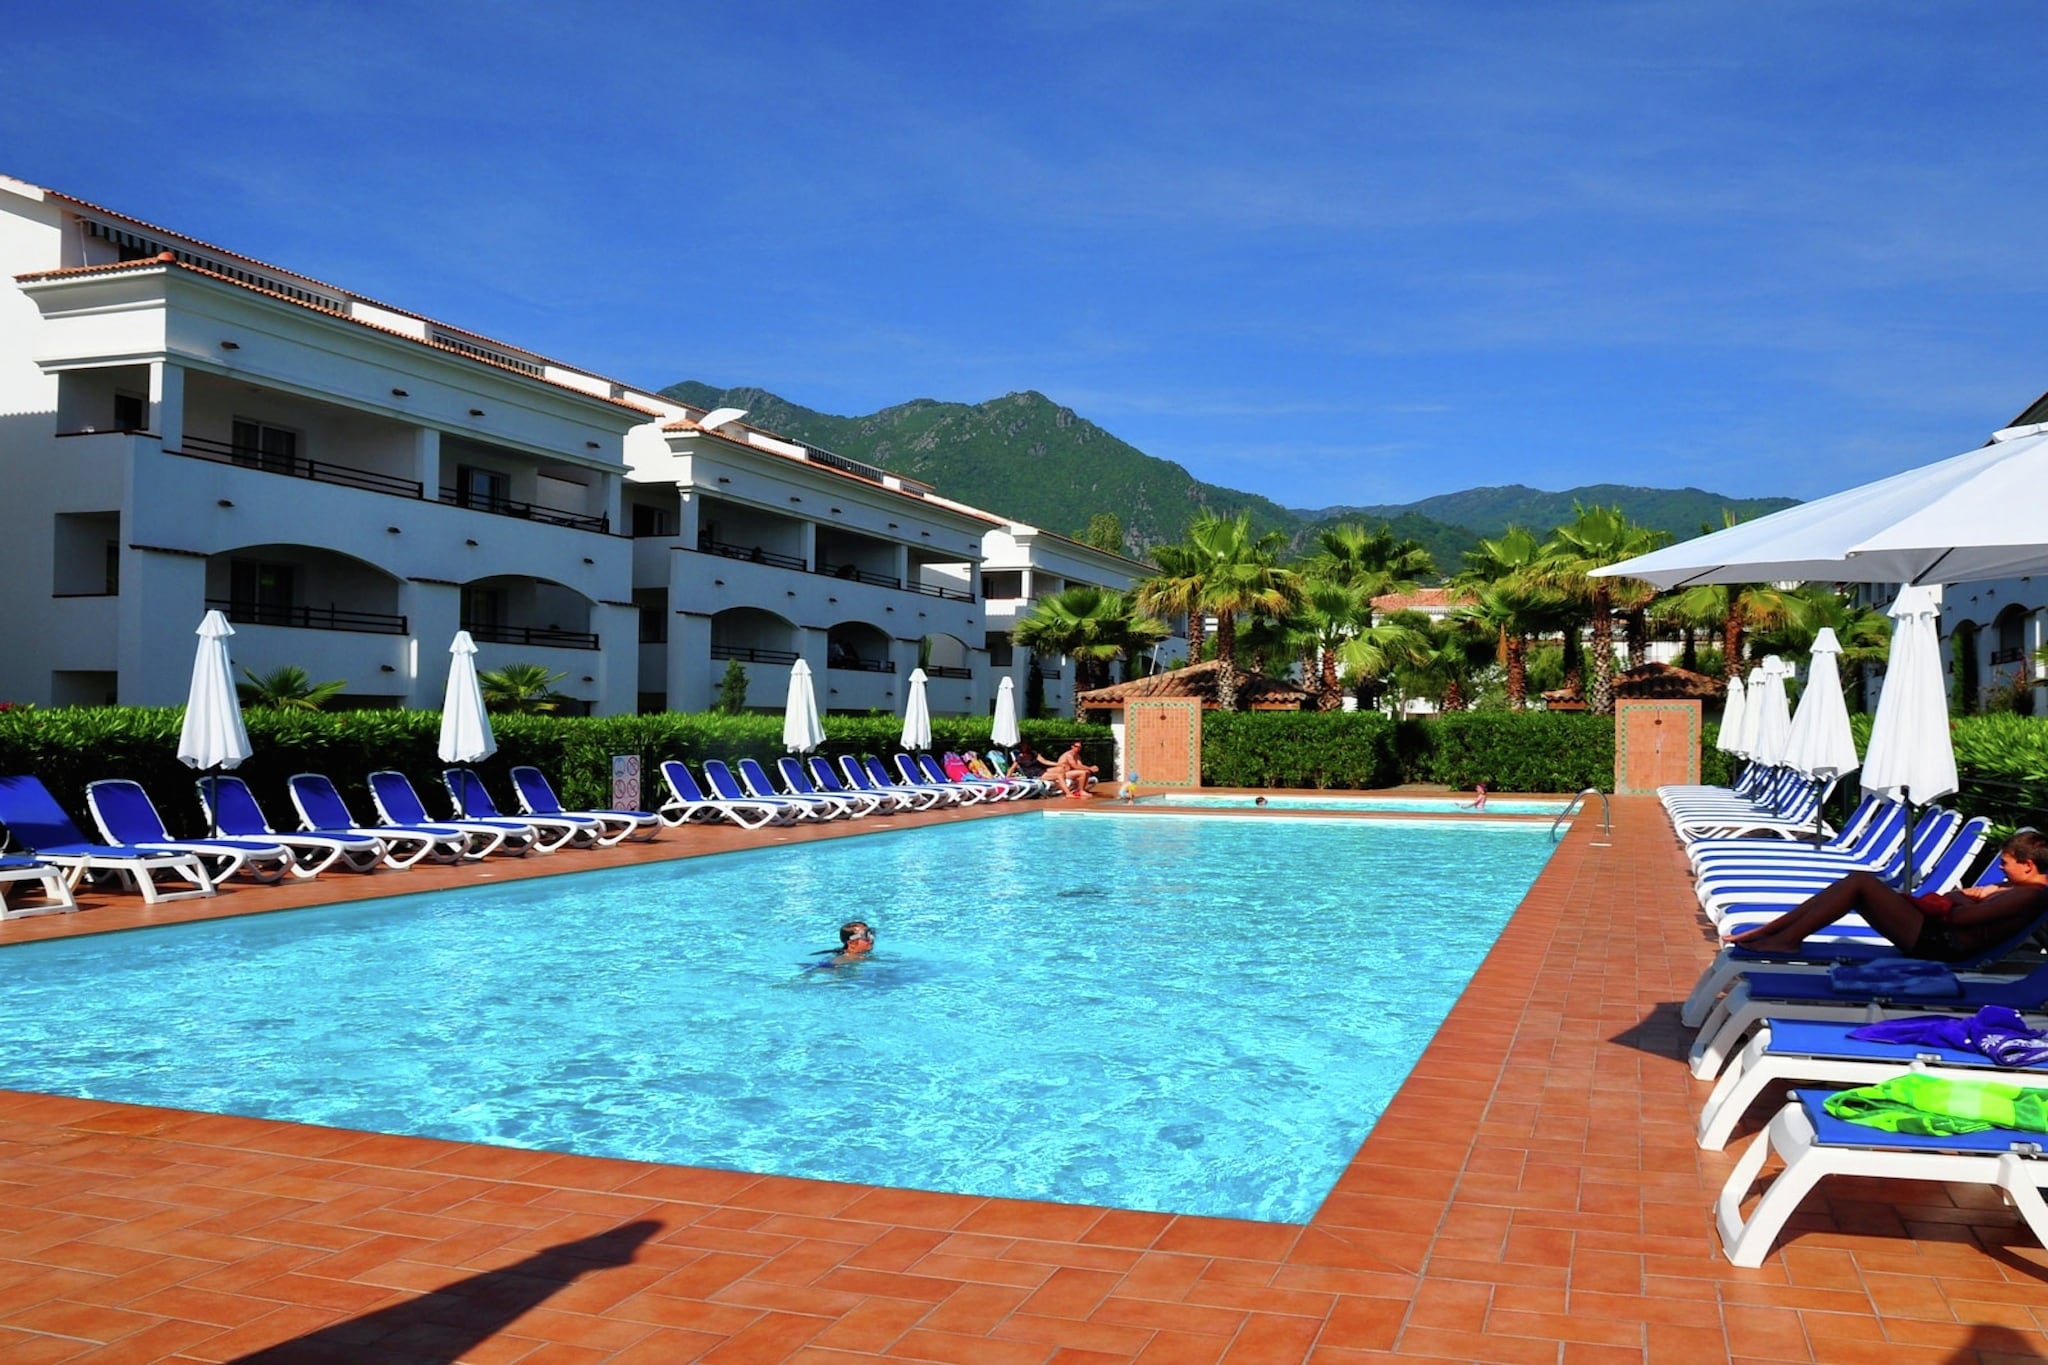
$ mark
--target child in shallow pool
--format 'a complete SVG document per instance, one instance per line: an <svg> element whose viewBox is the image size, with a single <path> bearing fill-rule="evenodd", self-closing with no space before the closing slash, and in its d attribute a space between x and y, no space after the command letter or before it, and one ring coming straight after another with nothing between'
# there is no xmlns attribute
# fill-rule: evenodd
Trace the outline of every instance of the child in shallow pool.
<svg viewBox="0 0 2048 1365"><path fill-rule="evenodd" d="M1459 809L1482 812L1486 809L1487 795L1487 788L1484 782L1476 784L1474 801L1466 803L1458 803Z"/></svg>

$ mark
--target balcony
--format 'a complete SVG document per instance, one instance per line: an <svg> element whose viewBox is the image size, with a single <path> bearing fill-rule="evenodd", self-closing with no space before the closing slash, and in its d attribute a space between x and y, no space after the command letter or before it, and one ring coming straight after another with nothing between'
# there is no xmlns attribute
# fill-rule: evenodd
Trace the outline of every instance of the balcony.
<svg viewBox="0 0 2048 1365"><path fill-rule="evenodd" d="M923 669L929 678L972 680L974 675L971 667L930 665Z"/></svg>
<svg viewBox="0 0 2048 1365"><path fill-rule="evenodd" d="M947 588L935 585L920 583L909 584L911 590L923 595L948 600L972 603L976 600L972 592Z"/></svg>
<svg viewBox="0 0 2048 1365"><path fill-rule="evenodd" d="M829 660L828 668L833 671L845 671L893 674L897 671L895 661L887 659L867 659L855 657L842 657Z"/></svg>
<svg viewBox="0 0 2048 1365"><path fill-rule="evenodd" d="M709 654L712 659L738 660L744 662L786 666L794 664L800 656L796 651L759 647L714 643L710 646Z"/></svg>
<svg viewBox="0 0 2048 1365"><path fill-rule="evenodd" d="M873 586L901 590L904 586L900 578L893 576L860 569L855 563L832 564L821 560L815 571L821 575L845 581L855 581Z"/></svg>
<svg viewBox="0 0 2048 1365"><path fill-rule="evenodd" d="M698 546L700 552L736 560L801 571L809 567L802 557L763 549L759 545L747 546L700 536Z"/></svg>
<svg viewBox="0 0 2048 1365"><path fill-rule="evenodd" d="M441 503L508 517L606 534L610 532L609 516L592 516L451 486L442 486L438 499Z"/></svg>
<svg viewBox="0 0 2048 1365"><path fill-rule="evenodd" d="M423 497L423 485L418 481L333 463L259 451L208 438L186 435L183 439L183 448L166 453L315 481L418 499Z"/></svg>
<svg viewBox="0 0 2048 1365"><path fill-rule="evenodd" d="M233 623L306 629L397 635L410 634L406 615L359 611L331 607L322 608L260 604L230 599L208 598L206 606L221 610Z"/></svg>
<svg viewBox="0 0 2048 1365"><path fill-rule="evenodd" d="M1990 664L1995 667L2000 665L2021 662L2026 652L2023 647L2014 646L1992 650L1990 657Z"/></svg>
<svg viewBox="0 0 2048 1365"><path fill-rule="evenodd" d="M596 633L564 630L552 627L492 625L464 622L462 627L476 642L510 644L522 646L595 650L600 648L599 637Z"/></svg>

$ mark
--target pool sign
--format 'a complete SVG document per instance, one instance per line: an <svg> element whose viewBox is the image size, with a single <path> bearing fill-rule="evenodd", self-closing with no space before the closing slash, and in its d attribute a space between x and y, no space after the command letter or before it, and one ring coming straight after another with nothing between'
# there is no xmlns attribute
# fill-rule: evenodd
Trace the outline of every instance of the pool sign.
<svg viewBox="0 0 2048 1365"><path fill-rule="evenodd" d="M628 755L614 755L612 759L612 808L619 810L636 810L640 808L641 797L640 758L638 754Z"/></svg>

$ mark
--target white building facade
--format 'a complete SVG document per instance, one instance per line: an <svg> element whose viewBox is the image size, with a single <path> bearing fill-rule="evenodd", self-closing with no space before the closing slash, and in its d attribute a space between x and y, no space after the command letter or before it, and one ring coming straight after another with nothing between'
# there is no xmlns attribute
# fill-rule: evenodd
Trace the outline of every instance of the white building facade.
<svg viewBox="0 0 2048 1365"><path fill-rule="evenodd" d="M982 579L987 600L987 626L983 643L995 676L1011 676L1021 706L1031 687L1031 670L1038 670L1045 715L1073 716L1077 666L1070 657L1034 657L1031 651L1014 644L1012 634L1018 622L1029 616L1041 601L1078 585L1127 593L1153 571L1151 565L1022 523L1007 521L988 529L982 537ZM1147 655L1147 666L1173 667L1186 659L1188 649L1184 622L1169 622L1173 634Z"/></svg>
<svg viewBox="0 0 2048 1365"><path fill-rule="evenodd" d="M748 426L734 410L706 412L51 191L0 176L0 486L12 515L0 545L0 700L44 704L175 704L185 699L197 624L211 606L235 623L234 662L257 675L287 664L344 684L343 705L440 706L454 632L470 631L483 669L540 663L573 709L599 714L709 707L729 661L746 670L750 706L780 707L794 660L808 660L828 712L902 711L910 672L922 665L934 714L987 714L997 691L989 651L1037 598L1079 581L1126 589L1146 567L939 497L927 485ZM1048 712L1071 712L1072 664L1047 684ZM982 560L1002 557L1005 598L984 601Z"/></svg>

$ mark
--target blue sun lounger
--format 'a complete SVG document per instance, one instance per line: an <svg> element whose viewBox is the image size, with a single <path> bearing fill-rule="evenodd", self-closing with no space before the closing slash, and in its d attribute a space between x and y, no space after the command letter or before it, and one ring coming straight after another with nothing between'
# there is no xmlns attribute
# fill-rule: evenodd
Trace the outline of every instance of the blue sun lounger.
<svg viewBox="0 0 2048 1365"><path fill-rule="evenodd" d="M284 846L293 854L292 874L307 879L338 864L352 872L373 872L385 859L386 849L382 839L367 834L294 832L281 835L272 828L246 783L238 777L208 775L197 782L202 809L223 837L273 841Z"/></svg>
<svg viewBox="0 0 2048 1365"><path fill-rule="evenodd" d="M775 803L751 799L723 800L707 796L687 767L678 760L665 760L659 766L672 798L661 807L660 815L672 824L681 824L692 820L729 822L749 831L772 824L789 824L800 818L797 808L786 803Z"/></svg>
<svg viewBox="0 0 2048 1365"><path fill-rule="evenodd" d="M393 770L381 770L368 775L368 785L380 819L387 824L409 828L446 827L477 836L467 856L480 859L494 851L521 857L533 850L539 839L538 831L530 824L504 820L436 819L430 816L414 788L404 774Z"/></svg>
<svg viewBox="0 0 2048 1365"><path fill-rule="evenodd" d="M88 808L96 824L109 843L164 852L190 853L203 859L215 884L242 873L261 884L280 881L296 864L291 851L274 840L215 838L178 840L170 835L146 792L138 783L125 779L107 779L89 783L86 791Z"/></svg>
<svg viewBox="0 0 2048 1365"><path fill-rule="evenodd" d="M1720 1002L1695 1039L1687 1059L1692 1074L1699 1079L1717 1078L1748 1033L1769 1017L1842 1022L1867 1022L1919 1013L1969 1014L1986 1005L2001 1005L2023 1012L2039 1012L2048 1001L2048 962L2020 976L1958 975L1956 993L1949 995L1915 994L1913 986L1842 987L1825 974L1761 971L1747 974Z"/></svg>
<svg viewBox="0 0 2048 1365"><path fill-rule="evenodd" d="M763 796L745 790L722 759L707 759L701 765L705 778L717 798L728 803L752 801L788 812L799 820L823 820L831 818L832 811L822 803L802 802L783 797Z"/></svg>
<svg viewBox="0 0 2048 1365"><path fill-rule="evenodd" d="M885 802L879 794L845 791L834 779L829 790L813 782L801 763L794 756L785 756L777 760L777 771L781 777L784 791L793 796L818 796L847 801L854 816L861 817L886 809L892 811L897 808L894 802ZM822 771L829 776L831 768L818 759Z"/></svg>
<svg viewBox="0 0 2048 1365"><path fill-rule="evenodd" d="M113 874L134 886L145 902L153 904L215 895L212 877L197 855L89 842L40 781L32 775L0 776L0 824L5 826L12 841L41 861L66 869L68 883L73 889L88 875ZM163 873L190 884L188 889L167 889L156 880Z"/></svg>
<svg viewBox="0 0 2048 1365"><path fill-rule="evenodd" d="M1695 1137L1703 1149L1720 1150L1757 1098L1773 1087L1798 1082L1844 1086L1869 1086L1913 1067L1968 1078L2000 1078L2027 1085L2048 1085L2048 1064L2023 1067L2003 1066L1981 1051L1927 1042L1902 1043L1849 1037L1861 1024L1769 1018L1718 1080L1701 1113Z"/></svg>
<svg viewBox="0 0 2048 1365"><path fill-rule="evenodd" d="M480 857L503 841L496 835L487 836L446 825L407 826L388 824L373 828L361 826L355 820L330 778L319 774L297 774L288 779L288 791L306 831L337 836L358 835L376 838L384 847L385 864L395 869L408 868L425 859L445 864L472 855L472 848L481 849L472 856Z"/></svg>
<svg viewBox="0 0 2048 1365"><path fill-rule="evenodd" d="M849 784L855 789L892 797L905 803L908 809L920 811L929 810L942 804L955 805L961 801L957 794L926 788L908 788L891 780L877 759L844 755L841 759L841 768Z"/></svg>
<svg viewBox="0 0 2048 1365"><path fill-rule="evenodd" d="M738 759L738 776L748 794L764 799L785 799L814 807L824 819L852 818L867 812L861 805L845 797L828 795L816 792L781 791L757 761L751 758Z"/></svg>
<svg viewBox="0 0 2048 1365"><path fill-rule="evenodd" d="M1859 916L1851 915L1809 938L1800 952L1787 953L1761 951L1725 943L1703 973L1681 1008L1680 1019L1686 1027L1699 1029L1717 1001L1745 973L1760 970L1824 972L1843 962L1873 961L1907 956ZM1980 952L1948 964L1951 968L1969 971L2021 955L2028 947L2038 948L2037 935L2048 932L2048 910L2040 918ZM1918 891L1949 891L1957 883L1948 874L1951 856L1965 841L1959 840L1919 885ZM2006 877L1995 859L1972 885L1989 886L2003 883ZM1725 923L1745 924L1746 911L1738 906ZM1786 907L1772 907L1770 917L1783 913Z"/></svg>
<svg viewBox="0 0 2048 1365"><path fill-rule="evenodd" d="M1738 1267L1761 1266L1786 1222L1818 1180L1834 1175L1989 1185L1998 1188L2013 1204L2037 1239L2048 1245L2048 1210L2040 1188L2048 1173L2041 1160L2048 1133L1999 1128L1961 1135L1927 1136L1891 1132L1836 1118L1824 1109L1828 1091L1800 1090L1745 1150L1715 1201L1715 1219L1725 1255ZM1740 1208L1768 1158L1774 1154L1784 1161L1784 1169L1768 1186L1745 1221Z"/></svg>
<svg viewBox="0 0 2048 1365"><path fill-rule="evenodd" d="M644 842L657 838L663 828L661 818L653 812L618 810L569 810L563 807L545 774L535 767L522 765L510 769L510 777L523 814L540 817L577 817L596 821L602 829L596 841L602 846L612 846L629 839Z"/></svg>
<svg viewBox="0 0 2048 1365"><path fill-rule="evenodd" d="M0 856L0 920L23 918L49 913L75 912L78 908L62 867L30 856ZM8 899L9 887L29 882L40 883L46 904L17 906Z"/></svg>
<svg viewBox="0 0 2048 1365"><path fill-rule="evenodd" d="M942 770L936 780L923 770L914 754L898 753L894 760L896 770L902 782L909 787L953 792L963 804L980 804L998 797L992 790L980 784L955 783L945 778Z"/></svg>
<svg viewBox="0 0 2048 1365"><path fill-rule="evenodd" d="M534 851L548 853L570 845L593 846L605 830L604 824L593 817L527 815L514 822L526 825L535 832ZM468 769L448 768L443 771L443 782L458 816L465 821L512 821L498 809L479 776Z"/></svg>

